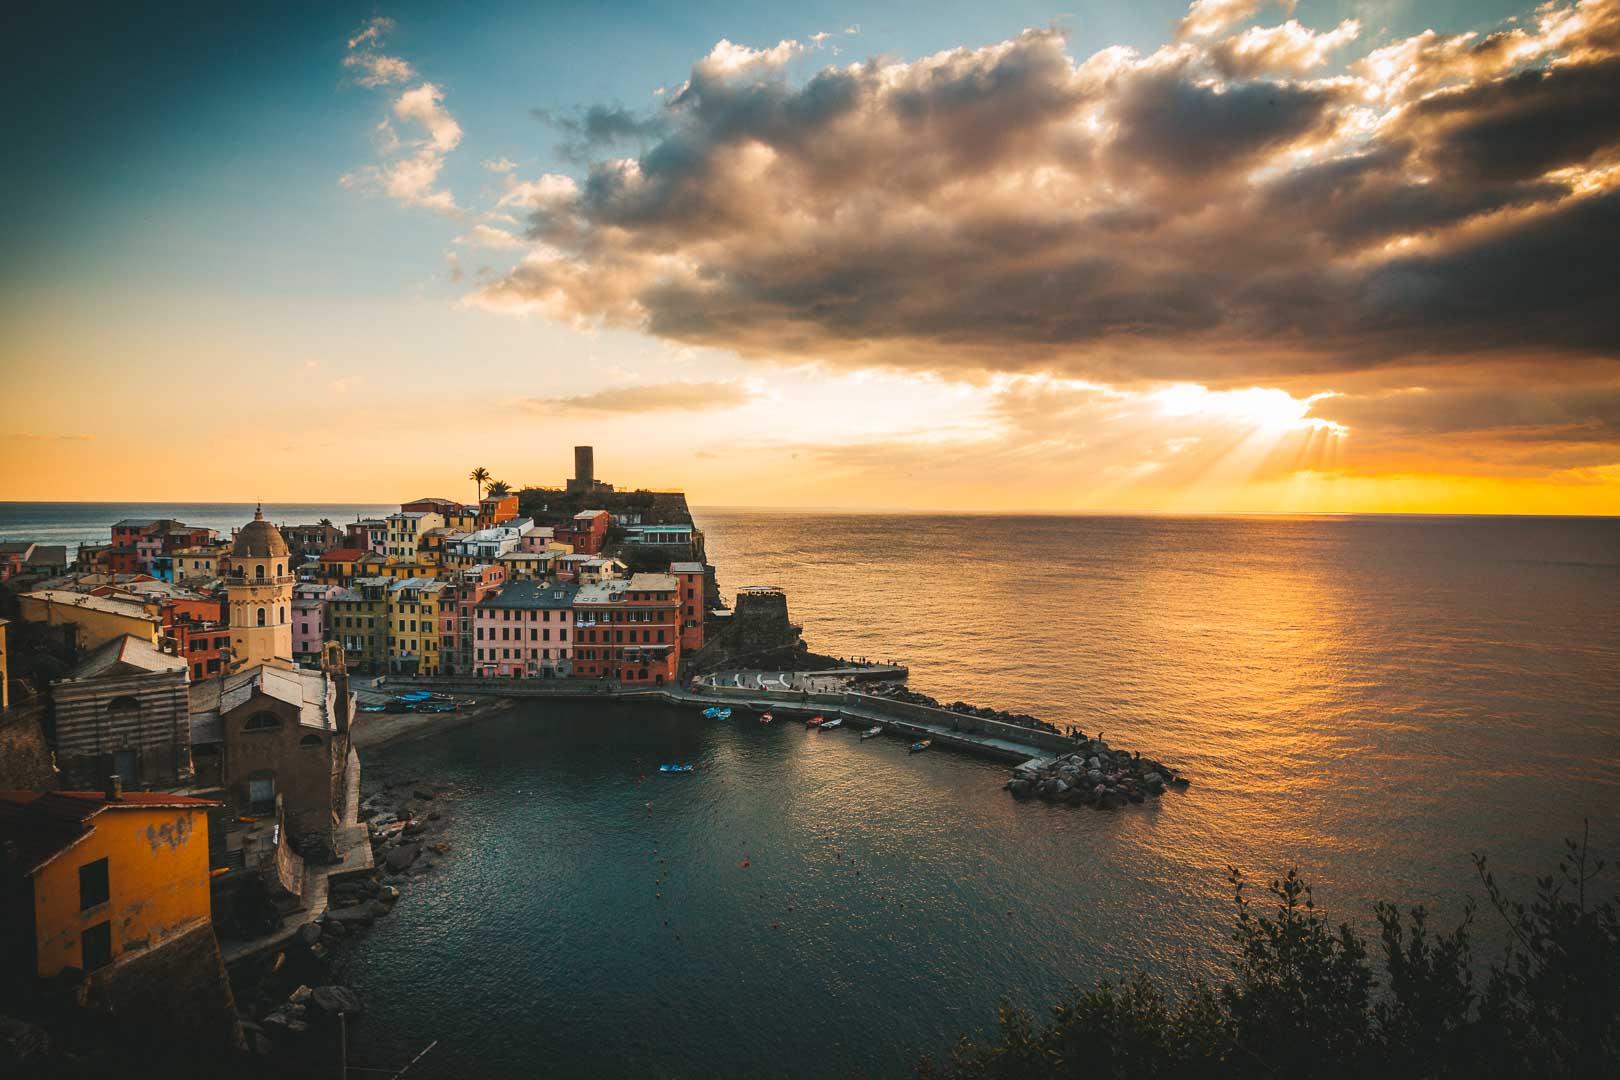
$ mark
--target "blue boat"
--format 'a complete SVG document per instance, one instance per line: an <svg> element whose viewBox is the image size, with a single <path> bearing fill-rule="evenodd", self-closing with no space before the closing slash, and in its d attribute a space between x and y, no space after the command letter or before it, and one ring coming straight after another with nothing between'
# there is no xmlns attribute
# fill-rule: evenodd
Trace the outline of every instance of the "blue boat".
<svg viewBox="0 0 1620 1080"><path fill-rule="evenodd" d="M703 710L702 715L707 718L718 720L725 720L730 718L732 711L730 708L710 707Z"/></svg>
<svg viewBox="0 0 1620 1080"><path fill-rule="evenodd" d="M688 763L686 764L662 764L660 767L660 772L667 773L685 773L694 772L695 766Z"/></svg>
<svg viewBox="0 0 1620 1080"><path fill-rule="evenodd" d="M912 743L909 749L909 753L914 753L924 751L930 747L932 743L932 739L925 739Z"/></svg>

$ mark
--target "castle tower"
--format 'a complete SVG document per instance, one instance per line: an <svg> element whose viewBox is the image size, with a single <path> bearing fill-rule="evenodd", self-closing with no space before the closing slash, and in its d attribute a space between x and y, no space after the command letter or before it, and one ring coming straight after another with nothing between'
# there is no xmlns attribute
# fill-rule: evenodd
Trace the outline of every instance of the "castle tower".
<svg viewBox="0 0 1620 1080"><path fill-rule="evenodd" d="M232 651L231 670L267 662L292 668L291 612L294 580L289 563L289 549L276 527L264 519L260 508L252 521L238 532L232 552L230 575L226 578Z"/></svg>

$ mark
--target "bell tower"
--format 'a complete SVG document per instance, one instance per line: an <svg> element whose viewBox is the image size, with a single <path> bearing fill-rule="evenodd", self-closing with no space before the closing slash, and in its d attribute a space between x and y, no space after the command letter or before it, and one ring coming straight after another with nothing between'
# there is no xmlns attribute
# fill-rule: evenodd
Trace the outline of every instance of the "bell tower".
<svg viewBox="0 0 1620 1080"><path fill-rule="evenodd" d="M232 647L231 670L265 663L292 668L292 602L294 582L287 545L275 526L263 518L262 506L256 510L254 519L238 532L231 555L230 572L226 579Z"/></svg>

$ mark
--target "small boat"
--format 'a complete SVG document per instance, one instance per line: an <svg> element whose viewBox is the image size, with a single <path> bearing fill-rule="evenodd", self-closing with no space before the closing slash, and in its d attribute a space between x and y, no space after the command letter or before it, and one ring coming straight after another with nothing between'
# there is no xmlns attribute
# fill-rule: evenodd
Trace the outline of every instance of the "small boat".
<svg viewBox="0 0 1620 1080"><path fill-rule="evenodd" d="M702 715L708 719L717 720L725 720L730 718L732 711L730 708L710 707L703 710Z"/></svg>
<svg viewBox="0 0 1620 1080"><path fill-rule="evenodd" d="M820 730L830 730L842 726L843 722L843 718L836 718L828 720L821 724Z"/></svg>
<svg viewBox="0 0 1620 1080"><path fill-rule="evenodd" d="M819 728L825 723L824 719L820 714L811 718L804 723L807 728Z"/></svg>
<svg viewBox="0 0 1620 1080"><path fill-rule="evenodd" d="M694 771L695 765L688 763L682 764L662 764L660 767L660 772L665 773L689 773Z"/></svg>
<svg viewBox="0 0 1620 1080"><path fill-rule="evenodd" d="M359 707L359 711L367 713L381 713L385 711L385 705L363 705Z"/></svg>
<svg viewBox="0 0 1620 1080"><path fill-rule="evenodd" d="M860 737L862 741L878 736L884 733L884 727L879 725L861 733Z"/></svg>
<svg viewBox="0 0 1620 1080"><path fill-rule="evenodd" d="M766 725L772 722L774 718L771 712L767 711L760 716L759 723L762 725Z"/></svg>
<svg viewBox="0 0 1620 1080"><path fill-rule="evenodd" d="M914 753L927 750L931 745L932 739L924 739L910 745L909 752Z"/></svg>

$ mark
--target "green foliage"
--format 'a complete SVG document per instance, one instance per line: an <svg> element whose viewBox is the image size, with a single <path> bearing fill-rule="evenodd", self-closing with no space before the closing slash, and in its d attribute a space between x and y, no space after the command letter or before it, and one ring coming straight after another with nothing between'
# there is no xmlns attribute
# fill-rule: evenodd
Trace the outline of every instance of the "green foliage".
<svg viewBox="0 0 1620 1080"><path fill-rule="evenodd" d="M1365 1077L1587 1077L1620 1075L1620 905L1615 897L1593 904L1588 889L1603 867L1583 841L1571 842L1556 874L1540 878L1530 903L1504 895L1480 855L1474 861L1491 906L1506 921L1510 943L1477 992L1471 942L1475 909L1470 903L1460 923L1445 933L1430 929L1425 909L1377 905L1378 953L1349 924L1334 925L1317 909L1311 889L1294 870L1268 884L1264 904L1251 900L1241 873L1230 871L1237 911L1230 974L1216 987L1199 981L1181 995L1170 994L1148 977L1071 990L1041 1025L1028 1011L1002 1005L995 1039L979 1044L964 1036L943 1065L924 1058L916 1073L926 1080L1005 1080L1039 1078Z"/></svg>
<svg viewBox="0 0 1620 1080"><path fill-rule="evenodd" d="M485 497L496 498L505 497L511 493L511 488L506 482L498 480L490 481L485 490Z"/></svg>

